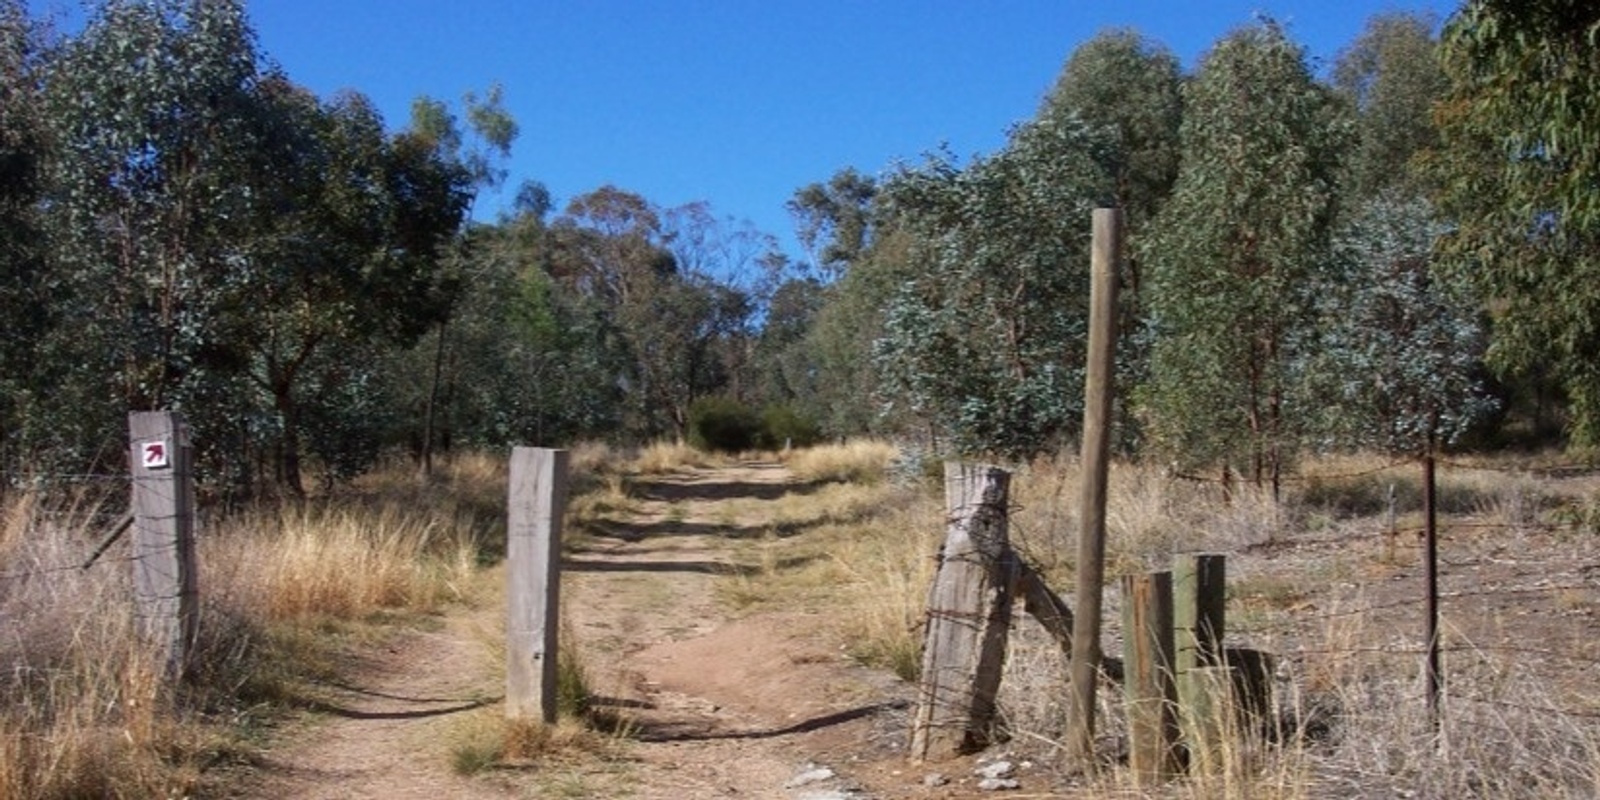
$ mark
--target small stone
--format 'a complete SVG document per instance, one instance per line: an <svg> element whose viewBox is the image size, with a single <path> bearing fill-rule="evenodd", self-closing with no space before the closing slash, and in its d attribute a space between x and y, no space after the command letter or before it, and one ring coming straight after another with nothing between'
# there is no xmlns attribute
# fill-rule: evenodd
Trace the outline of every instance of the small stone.
<svg viewBox="0 0 1600 800"><path fill-rule="evenodd" d="M797 775L785 784L784 788L793 789L831 779L835 777L834 771L826 767L811 767Z"/></svg>
<svg viewBox="0 0 1600 800"><path fill-rule="evenodd" d="M949 779L941 773L930 773L924 777L922 782L924 786L930 788L943 786L949 784Z"/></svg>
<svg viewBox="0 0 1600 800"><path fill-rule="evenodd" d="M989 792L1007 790L1015 790L1020 788L1020 784L1016 779L994 778L985 778L978 783L977 788L981 791Z"/></svg>
<svg viewBox="0 0 1600 800"><path fill-rule="evenodd" d="M979 768L975 771L975 775L982 778L998 779L1010 776L1014 771L1014 765L1009 761L1002 760L987 764Z"/></svg>

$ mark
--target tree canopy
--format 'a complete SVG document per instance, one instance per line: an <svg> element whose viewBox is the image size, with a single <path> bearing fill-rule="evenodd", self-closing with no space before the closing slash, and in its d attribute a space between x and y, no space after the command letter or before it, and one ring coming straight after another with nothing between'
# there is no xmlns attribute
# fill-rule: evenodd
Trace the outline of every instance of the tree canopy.
<svg viewBox="0 0 1600 800"><path fill-rule="evenodd" d="M1448 22L1443 37L1443 64L1452 88L1436 112L1443 142L1431 165L1439 184L1439 209L1455 224L1446 241L1454 268L1473 281L1494 312L1490 361L1511 374L1549 369L1570 396L1573 436L1585 444L1600 442L1600 260L1600 20L1600 8L1579 0L1555 0L1531 4L1472 0Z"/></svg>
<svg viewBox="0 0 1600 800"><path fill-rule="evenodd" d="M776 238L699 200L669 205L610 183L563 198L505 166L520 129L499 83L450 101L419 96L406 119L387 121L359 91L316 96L265 57L240 0L104 0L90 4L81 30L57 33L19 0L0 0L0 314L0 472L21 463L86 467L116 456L128 409L179 408L197 429L203 476L224 491L301 490L311 474L338 481L397 451L426 467L435 448L689 436L696 408L833 436L874 433L1007 460L1057 452L1079 432L1091 208L1124 207L1130 248L1121 282L1118 437L1125 453L1278 480L1299 448L1375 448L1410 453L1456 440L1467 428L1525 416L1528 394L1568 415L1573 442L1600 442L1600 14L1584 2L1472 0L1444 24L1410 13L1374 16L1320 79L1288 29L1267 19L1224 35L1187 74L1170 50L1132 30L1107 30L1071 50L1031 119L1013 126L1000 149L968 157L937 149L918 163L840 167L797 188L787 203L801 253L784 253ZM476 208L480 191L519 185L507 209Z"/></svg>

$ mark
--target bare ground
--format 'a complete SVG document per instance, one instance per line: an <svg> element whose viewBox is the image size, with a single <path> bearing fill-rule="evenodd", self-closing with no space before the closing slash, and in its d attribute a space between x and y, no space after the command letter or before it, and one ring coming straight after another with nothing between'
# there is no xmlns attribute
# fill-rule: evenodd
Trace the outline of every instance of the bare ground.
<svg viewBox="0 0 1600 800"><path fill-rule="evenodd" d="M357 798L635 797L644 800L714 797L781 798L932 796L921 787L922 774L900 760L909 687L887 675L849 661L825 620L803 612L763 612L738 616L716 596L715 585L749 568L746 540L768 526L763 504L779 500L791 487L788 472L776 464L748 464L659 478L635 486L636 502L601 532L569 550L563 572L564 644L581 652L597 707L622 723L609 754L460 776L452 768L452 748L470 719L500 714L503 674L496 644L504 628L498 599L451 611L434 630L406 630L355 662L346 685L322 687L310 713L287 726L261 755L256 768L226 794L246 798ZM815 767L828 767L836 777L796 785L796 778ZM874 788L898 783L905 792Z"/></svg>

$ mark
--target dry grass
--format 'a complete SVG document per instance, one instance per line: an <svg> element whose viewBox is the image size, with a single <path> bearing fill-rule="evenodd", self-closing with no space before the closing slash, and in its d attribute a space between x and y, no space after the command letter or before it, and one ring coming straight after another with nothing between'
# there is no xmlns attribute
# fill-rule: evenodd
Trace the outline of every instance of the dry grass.
<svg viewBox="0 0 1600 800"><path fill-rule="evenodd" d="M119 543L91 570L76 570L113 514L97 514L95 505L72 495L12 494L0 513L0 799L186 796L200 788L207 767L239 750L248 727L295 696L300 680L336 672L343 641L367 624L436 611L453 602L471 599L482 543L492 541L503 516L504 468L489 458L460 458L443 464L432 482L420 483L408 465L363 479L355 490L301 504L256 509L228 518L203 521L198 551L202 602L190 677L176 691L159 677L134 632L126 542Z"/></svg>
<svg viewBox="0 0 1600 800"><path fill-rule="evenodd" d="M898 453L898 447L882 440L864 439L841 444L825 445L794 450L787 453L784 458L786 464L797 479L803 482L816 482L833 481L877 484L883 481L890 463Z"/></svg>
<svg viewBox="0 0 1600 800"><path fill-rule="evenodd" d="M201 764L215 748L206 726L191 724L179 702L159 688L158 670L137 642L126 598L130 590L128 575L110 563L85 572L70 568L86 556L94 524L86 512L45 512L37 496L11 497L0 513L5 545L0 558L0 665L0 798L155 796L186 792L196 782Z"/></svg>
<svg viewBox="0 0 1600 800"><path fill-rule="evenodd" d="M468 583L476 568L477 548L470 535L471 521L433 518L426 509L410 510L387 504L374 508L308 506L282 510L277 517L246 516L206 542L207 562L223 568L225 577L220 587L235 596L232 601L263 616L270 623L322 617L360 620L380 611L433 612L448 602L464 600Z"/></svg>
<svg viewBox="0 0 1600 800"><path fill-rule="evenodd" d="M1462 630L1448 630L1447 687L1442 735L1436 738L1425 720L1413 605L1383 598L1405 624L1398 630L1393 618L1343 612L1375 601L1338 590L1371 581L1383 590L1397 566L1380 558L1392 484L1399 528L1418 525L1420 467L1368 456L1311 460L1287 486L1282 503L1246 483L1225 500L1219 484L1183 479L1149 467L1117 463L1110 480L1107 576L1166 567L1176 552L1230 552L1230 626L1239 626L1247 643L1279 657L1273 708L1263 730L1232 730L1212 769L1160 787L1139 786L1124 768L1107 769L1084 785L1085 796L1194 798L1455 797L1578 798L1600 794L1600 707L1581 654L1545 641L1527 646L1556 648L1556 656L1530 659L1515 642L1517 622L1511 622L1513 647L1478 649ZM781 597L820 598L836 611L853 655L909 678L916 673L923 606L943 526L941 497L927 489L883 502L879 514L807 532L827 558L796 571L806 578L785 585L781 568L767 585ZM1586 510L1597 495L1589 482L1562 487L1525 473L1503 471L1441 466L1439 499L1446 524L1480 537L1490 560L1588 534ZM1065 738L1066 657L1042 630L1018 614L1000 700L1013 751L1058 764ZM1012 541L1043 569L1059 593L1071 597L1079 480L1076 464L1043 461L1016 469L1013 484ZM1563 585L1550 589L1543 625L1563 616L1586 618L1596 606L1592 591ZM1109 687L1099 694L1102 747L1113 758L1125 747L1120 691ZM1107 592L1106 647L1120 651L1117 595ZM1288 623L1310 612L1330 615L1328 624L1308 632ZM799 594L809 586L829 586L827 593ZM1299 553L1301 542L1328 542Z"/></svg>
<svg viewBox="0 0 1600 800"><path fill-rule="evenodd" d="M640 474L647 475L667 474L693 468L703 468L717 466L727 463L727 457L702 451L682 442L658 441L643 448L632 462L632 468Z"/></svg>

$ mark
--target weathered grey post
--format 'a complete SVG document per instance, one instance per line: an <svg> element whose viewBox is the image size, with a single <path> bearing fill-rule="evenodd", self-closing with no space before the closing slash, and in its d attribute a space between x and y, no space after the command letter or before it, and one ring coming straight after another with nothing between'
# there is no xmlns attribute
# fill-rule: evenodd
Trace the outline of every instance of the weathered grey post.
<svg viewBox="0 0 1600 800"><path fill-rule="evenodd" d="M555 723L557 710L560 542L567 491L568 453L564 450L516 447L511 455L508 500L507 591L508 602L506 714L515 719L538 717L545 723Z"/></svg>
<svg viewBox="0 0 1600 800"><path fill-rule="evenodd" d="M987 745L991 738L1013 603L1008 536L1008 496L1010 473L999 467L946 462L947 531L929 598L918 706L913 719L910 755L918 760L975 751Z"/></svg>
<svg viewBox="0 0 1600 800"><path fill-rule="evenodd" d="M1104 573L1105 521L1116 328L1116 299L1121 247L1121 211L1116 209L1095 209L1092 220L1091 283L1090 314L1085 393L1084 429L1081 452L1083 478L1080 531L1077 552L1075 615L1072 636L1071 674L1073 699L1068 705L1067 748L1068 756L1090 771L1094 768L1095 693L1103 656L1100 641Z"/></svg>
<svg viewBox="0 0 1600 800"><path fill-rule="evenodd" d="M180 677L186 669L197 630L198 591L194 534L194 495L192 479L192 450L187 426L175 412L132 412L129 416L129 436L131 445L133 565L137 628L140 636L154 648L168 678Z"/></svg>
<svg viewBox="0 0 1600 800"><path fill-rule="evenodd" d="M1224 556L1191 554L1175 557L1173 567L1174 601L1174 655L1181 733L1193 763L1198 755L1215 747L1220 728L1215 717L1219 704L1214 698L1216 677L1211 670L1222 665L1225 616L1226 569Z"/></svg>
<svg viewBox="0 0 1600 800"><path fill-rule="evenodd" d="M1245 719L1238 706L1237 681L1234 668L1223 666L1205 666L1192 668L1182 679L1188 683L1187 694L1182 701L1182 733L1188 758L1188 768L1192 775L1220 775L1227 773L1231 760L1235 765L1242 752L1241 722Z"/></svg>
<svg viewBox="0 0 1600 800"><path fill-rule="evenodd" d="M1175 662L1180 703L1186 706L1187 690L1185 675L1194 669L1222 665L1222 645L1224 637L1226 577L1225 557L1221 555L1189 554L1175 557L1173 565L1175 642Z"/></svg>
<svg viewBox="0 0 1600 800"><path fill-rule="evenodd" d="M1139 783L1164 780L1178 774L1177 743L1176 691L1174 683L1173 600L1172 573L1154 572L1144 575L1127 575L1122 578L1125 691L1129 732L1129 764Z"/></svg>

